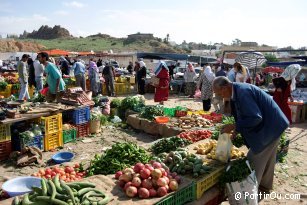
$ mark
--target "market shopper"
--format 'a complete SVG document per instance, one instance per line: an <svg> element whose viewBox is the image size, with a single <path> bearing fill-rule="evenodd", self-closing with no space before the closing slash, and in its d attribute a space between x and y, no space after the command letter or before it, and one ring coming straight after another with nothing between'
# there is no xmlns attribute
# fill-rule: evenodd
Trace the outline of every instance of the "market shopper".
<svg viewBox="0 0 307 205"><path fill-rule="evenodd" d="M275 87L275 89L273 97L274 100L286 116L290 123L292 123L292 116L290 107L288 103L289 97L293 102L293 99L291 95L291 90L292 92L295 88L295 78L301 69L301 66L298 64L292 64L287 67L280 77L275 78L272 80Z"/></svg>
<svg viewBox="0 0 307 205"><path fill-rule="evenodd" d="M241 63L237 62L232 66L234 66L235 78L235 82L239 82L243 83L246 82L246 81L248 77L246 69Z"/></svg>
<svg viewBox="0 0 307 205"><path fill-rule="evenodd" d="M236 136L236 132L241 133L249 150L247 157L254 167L259 186L260 191L269 192L273 187L274 169L276 161L276 154L281 135L289 125L289 122L278 106L270 96L254 85L243 83L233 83L228 79L224 77L217 77L213 82L213 89L216 95L218 95L222 97L231 99L232 114L235 119L235 124L226 125L222 128L221 133L229 133L233 132L232 136Z"/></svg>
<svg viewBox="0 0 307 205"><path fill-rule="evenodd" d="M127 69L129 73L129 74L133 74L133 68L134 70L133 65L133 64L130 60L128 67L127 65Z"/></svg>
<svg viewBox="0 0 307 205"><path fill-rule="evenodd" d="M165 62L161 61L158 66L155 70L155 74L156 76L159 80L159 84L156 86L155 91L154 100L155 102L159 102L160 104L164 104L163 102L168 100L169 92L169 81L170 83L169 72L168 67Z"/></svg>
<svg viewBox="0 0 307 205"><path fill-rule="evenodd" d="M109 62L106 62L106 66L103 68L103 72L102 73L105 80L107 92L108 94L108 96L113 96L114 98L115 94L115 72L114 67L109 64Z"/></svg>
<svg viewBox="0 0 307 205"><path fill-rule="evenodd" d="M19 100L24 100L25 97L27 100L30 99L29 93L28 90L28 76L29 78L28 70L28 66L27 61L29 57L29 55L25 54L24 53L21 59L18 63L17 68L19 77L19 81L21 86L19 97Z"/></svg>
<svg viewBox="0 0 307 205"><path fill-rule="evenodd" d="M38 58L41 64L42 63L45 67L45 72L47 76L48 92L46 98L47 102L53 102L58 99L64 90L65 88L65 84L63 80L60 72L56 66L56 65L48 61L49 60L49 56L48 53L44 52L42 52L38 54Z"/></svg>
<svg viewBox="0 0 307 205"><path fill-rule="evenodd" d="M27 61L29 75L28 80L28 85L30 89L33 85L36 89L35 74L34 62L33 60L30 56Z"/></svg>
<svg viewBox="0 0 307 205"><path fill-rule="evenodd" d="M97 66L95 62L94 61L90 61L89 65L88 76L89 76L90 84L91 89L90 89L92 92L94 97L97 96L99 88L98 87L100 84L99 71Z"/></svg>
<svg viewBox="0 0 307 205"><path fill-rule="evenodd" d="M40 92L43 88L43 81L44 67L39 61L37 58L36 59L33 64L35 73L35 77L36 87L37 92Z"/></svg>
<svg viewBox="0 0 307 205"><path fill-rule="evenodd" d="M139 65L140 67L137 73L138 88L138 92L140 95L144 95L145 93L145 81L147 73L147 70L146 65L143 61L139 61Z"/></svg>
<svg viewBox="0 0 307 205"><path fill-rule="evenodd" d="M201 99L203 102L203 110L205 111L209 111L211 108L211 101L213 97L212 83L215 77L214 73L212 71L210 66L206 66L203 73L201 75L199 80L197 84L197 89L200 89L201 91Z"/></svg>
<svg viewBox="0 0 307 205"><path fill-rule="evenodd" d="M62 72L63 75L69 75L70 71L69 73L69 65L70 65L69 63L64 56L61 56L60 59L60 68Z"/></svg>
<svg viewBox="0 0 307 205"><path fill-rule="evenodd" d="M189 98L193 98L196 89L196 85L195 81L197 76L196 77L196 73L194 67L191 63L188 63L188 66L184 74L185 90L185 95L191 97Z"/></svg>
<svg viewBox="0 0 307 205"><path fill-rule="evenodd" d="M85 70L85 65L83 64L79 61L75 59L74 61L75 61L72 67L73 71L74 69L74 74L76 81L76 85L77 87L81 87L83 91L86 91L86 83L85 72L86 68Z"/></svg>

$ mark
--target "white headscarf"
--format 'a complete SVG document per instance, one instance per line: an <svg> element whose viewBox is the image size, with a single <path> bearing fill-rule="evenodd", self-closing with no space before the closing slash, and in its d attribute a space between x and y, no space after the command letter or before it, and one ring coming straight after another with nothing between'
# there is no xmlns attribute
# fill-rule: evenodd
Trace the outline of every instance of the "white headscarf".
<svg viewBox="0 0 307 205"><path fill-rule="evenodd" d="M210 66L206 66L204 70L204 73L207 79L211 82L215 79L215 75L212 71L212 70Z"/></svg>
<svg viewBox="0 0 307 205"><path fill-rule="evenodd" d="M292 64L288 66L287 66L284 71L281 75L281 77L282 77L287 81L288 81L292 80L291 85L291 91L295 90L296 86L296 82L295 78L301 69L301 66L298 64Z"/></svg>
<svg viewBox="0 0 307 205"><path fill-rule="evenodd" d="M140 67L143 68L141 67L146 67L146 65L143 61L139 61Z"/></svg>

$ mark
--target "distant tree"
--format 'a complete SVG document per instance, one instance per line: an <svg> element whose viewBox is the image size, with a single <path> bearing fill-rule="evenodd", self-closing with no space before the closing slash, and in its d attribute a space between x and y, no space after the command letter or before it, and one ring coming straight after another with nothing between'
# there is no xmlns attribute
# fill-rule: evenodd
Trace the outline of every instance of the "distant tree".
<svg viewBox="0 0 307 205"><path fill-rule="evenodd" d="M157 38L157 39L158 42L162 42L162 39L161 38Z"/></svg>
<svg viewBox="0 0 307 205"><path fill-rule="evenodd" d="M240 46L242 41L240 39L236 38L236 39L232 41L232 45L235 46Z"/></svg>
<svg viewBox="0 0 307 205"><path fill-rule="evenodd" d="M169 42L170 36L168 33L166 36L166 42Z"/></svg>
<svg viewBox="0 0 307 205"><path fill-rule="evenodd" d="M265 59L266 57L267 62L279 62L279 59L273 54L264 54Z"/></svg>

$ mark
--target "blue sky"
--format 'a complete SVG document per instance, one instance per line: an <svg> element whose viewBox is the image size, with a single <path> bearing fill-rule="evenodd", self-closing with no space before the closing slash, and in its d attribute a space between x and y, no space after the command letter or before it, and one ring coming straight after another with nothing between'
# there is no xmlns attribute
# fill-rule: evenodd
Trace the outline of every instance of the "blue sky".
<svg viewBox="0 0 307 205"><path fill-rule="evenodd" d="M100 32L117 37L125 37L129 34L138 32L147 33L153 33L155 37L163 38L169 33L170 40L179 43L183 41L211 44L218 42L229 44L237 38L243 41L252 41L278 47L291 46L295 48L307 46L307 0L212 0L145 0L141 1L133 0L57 0L44 1L38 0L19 1L15 0L0 0L0 34L21 34L24 30L29 31L37 30L42 24L51 26L58 25L68 29L73 36L86 36Z"/></svg>

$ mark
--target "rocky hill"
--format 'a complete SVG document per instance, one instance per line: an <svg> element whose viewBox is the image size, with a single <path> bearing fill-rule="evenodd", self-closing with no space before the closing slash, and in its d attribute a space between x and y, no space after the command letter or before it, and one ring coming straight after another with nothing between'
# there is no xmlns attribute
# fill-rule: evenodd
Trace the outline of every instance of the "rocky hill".
<svg viewBox="0 0 307 205"><path fill-rule="evenodd" d="M46 48L43 45L33 42L20 41L12 40L0 40L0 52L37 52L44 49Z"/></svg>
<svg viewBox="0 0 307 205"><path fill-rule="evenodd" d="M25 31L24 32L21 36L20 34L20 38L25 39L25 38L38 39L47 39L45 40L51 39L64 38L68 38L72 37L67 29L60 27L62 26L57 25L53 27L53 28L46 25L42 25L37 31L35 30L31 33L29 33Z"/></svg>

